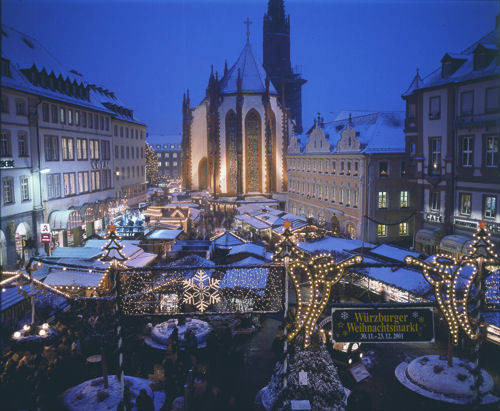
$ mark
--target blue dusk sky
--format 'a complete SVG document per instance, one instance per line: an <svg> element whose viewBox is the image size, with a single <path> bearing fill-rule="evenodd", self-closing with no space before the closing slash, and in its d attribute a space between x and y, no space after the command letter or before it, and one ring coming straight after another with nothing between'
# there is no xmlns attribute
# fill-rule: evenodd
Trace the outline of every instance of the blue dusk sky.
<svg viewBox="0 0 500 411"><path fill-rule="evenodd" d="M162 0L98 0L2 0L2 23L33 36L45 46L69 69L77 69L90 81L114 91L121 100L135 111L137 117L148 125L151 134L181 135L181 111L183 94L189 87L192 105L198 104L204 96L212 63L215 69L222 73L226 57L230 67L235 62L245 43L245 27L243 22L248 16L252 22L250 40L258 59L262 60L262 20L267 8L267 0ZM417 0L364 0L285 0L286 12L290 14L292 66L298 66L307 82L303 88L303 126L307 129L318 111L328 121L340 110L404 110L401 95L409 85L418 66L423 77L435 69L446 52L459 52L494 28L499 6L497 1Z"/></svg>

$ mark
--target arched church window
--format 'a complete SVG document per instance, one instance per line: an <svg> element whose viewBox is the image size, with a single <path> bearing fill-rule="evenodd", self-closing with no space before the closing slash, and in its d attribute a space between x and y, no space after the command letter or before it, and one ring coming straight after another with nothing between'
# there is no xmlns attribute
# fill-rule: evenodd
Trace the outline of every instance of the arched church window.
<svg viewBox="0 0 500 411"><path fill-rule="evenodd" d="M238 170L237 157L238 151L236 129L236 115L234 111L230 110L226 116L226 160L227 172L228 192L237 193L238 175Z"/></svg>
<svg viewBox="0 0 500 411"><path fill-rule="evenodd" d="M259 115L255 110L251 110L247 115L245 121L246 147L246 153L247 159L246 163L247 173L246 171L247 179L247 192L261 192L261 171L262 167L261 160L261 120Z"/></svg>

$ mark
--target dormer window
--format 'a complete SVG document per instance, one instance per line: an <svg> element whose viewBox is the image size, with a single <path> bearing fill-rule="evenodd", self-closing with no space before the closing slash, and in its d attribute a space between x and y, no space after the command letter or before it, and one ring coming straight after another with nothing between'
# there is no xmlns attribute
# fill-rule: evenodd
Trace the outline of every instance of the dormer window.
<svg viewBox="0 0 500 411"><path fill-rule="evenodd" d="M479 44L474 51L474 60L473 67L474 71L482 70L486 68L492 61L497 53L496 47L480 44Z"/></svg>
<svg viewBox="0 0 500 411"><path fill-rule="evenodd" d="M4 76L11 77L10 70L10 64L9 60L3 59L2 57L1 62L1 76Z"/></svg>
<svg viewBox="0 0 500 411"><path fill-rule="evenodd" d="M442 78L446 78L454 74L467 59L465 56L457 55L451 55L447 53L441 60L442 66Z"/></svg>

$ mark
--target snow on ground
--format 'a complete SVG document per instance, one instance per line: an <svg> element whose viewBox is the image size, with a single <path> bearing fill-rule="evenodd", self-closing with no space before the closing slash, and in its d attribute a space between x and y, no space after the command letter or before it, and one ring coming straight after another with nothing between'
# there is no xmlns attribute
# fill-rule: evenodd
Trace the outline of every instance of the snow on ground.
<svg viewBox="0 0 500 411"><path fill-rule="evenodd" d="M415 359L409 363L403 362L396 368L395 373L399 381L408 388L424 396L438 400L458 404L465 404L470 402L473 398L473 391L470 389L474 382L471 372L473 364L465 360L453 357L452 362L452 367L448 366L447 359L436 355L427 355ZM490 394L494 386L493 378L484 370L480 370L484 379L480 389L483 394L482 403L490 403L498 401L500 399Z"/></svg>
<svg viewBox="0 0 500 411"><path fill-rule="evenodd" d="M86 381L64 392L61 396L62 401L67 408L72 411L99 411L116 410L121 398L121 391L120 382L117 376L113 375L108 377L109 386L108 389L104 389L102 377ZM153 397L153 393L150 387L151 381L137 377L125 376L125 386L129 388L131 393L131 401L135 403L136 398L139 394L141 389L145 389L148 395ZM135 405L131 410L136 410ZM159 402L155 401L155 406Z"/></svg>

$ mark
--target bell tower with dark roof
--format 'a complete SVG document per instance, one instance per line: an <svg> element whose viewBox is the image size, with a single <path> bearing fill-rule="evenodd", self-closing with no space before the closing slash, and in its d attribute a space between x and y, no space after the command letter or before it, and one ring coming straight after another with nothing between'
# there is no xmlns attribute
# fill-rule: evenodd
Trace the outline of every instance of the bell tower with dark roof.
<svg viewBox="0 0 500 411"><path fill-rule="evenodd" d="M280 103L284 97L284 104L290 111L291 117L294 121L296 125L296 133L302 133L302 112L301 91L302 85L306 82L297 71L292 69L290 57L290 16L285 14L284 0L269 0L267 13L264 15L263 30L263 65L277 91L280 95Z"/></svg>

